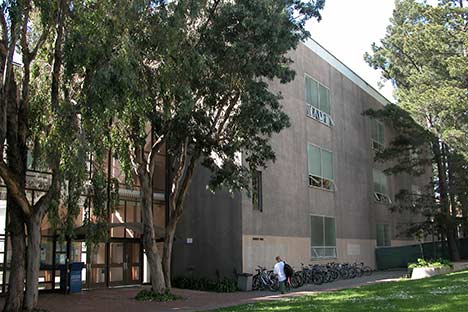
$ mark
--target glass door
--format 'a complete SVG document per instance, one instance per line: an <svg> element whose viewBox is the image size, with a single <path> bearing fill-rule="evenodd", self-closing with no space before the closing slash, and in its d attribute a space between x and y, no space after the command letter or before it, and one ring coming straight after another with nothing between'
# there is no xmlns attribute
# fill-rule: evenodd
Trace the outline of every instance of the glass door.
<svg viewBox="0 0 468 312"><path fill-rule="evenodd" d="M109 282L110 286L114 286L138 284L141 282L140 253L140 243L133 241L117 241L110 243L110 252L109 275Z"/></svg>
<svg viewBox="0 0 468 312"><path fill-rule="evenodd" d="M99 243L91 249L89 254L90 260L88 266L88 274L89 288L104 287L106 286L106 243Z"/></svg>
<svg viewBox="0 0 468 312"><path fill-rule="evenodd" d="M125 244L126 248L126 261L124 269L125 269L125 278L127 284L137 284L141 283L141 275L140 252L140 242L128 242Z"/></svg>

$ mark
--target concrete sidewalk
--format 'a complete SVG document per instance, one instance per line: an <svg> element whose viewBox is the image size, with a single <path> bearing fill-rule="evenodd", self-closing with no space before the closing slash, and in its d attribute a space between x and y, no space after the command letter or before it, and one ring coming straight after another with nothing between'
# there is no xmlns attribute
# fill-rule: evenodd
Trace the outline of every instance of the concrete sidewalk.
<svg viewBox="0 0 468 312"><path fill-rule="evenodd" d="M41 294L39 297L39 307L47 310L51 312L81 312L88 311L111 312L128 312L132 311L147 312L201 311L236 305L256 302L266 300L278 300L278 299L323 292L355 287L370 284L396 280L403 276L406 272L398 271L391 271L389 272L376 272L371 276L347 280L342 280L318 286L312 285L307 285L297 289L287 294L281 295L269 292L252 292L218 293L195 291L180 289L173 289L174 293L183 297L184 299L171 302L162 303L156 302L142 302L132 299L143 287L104 289L85 291L79 294L66 295L60 294ZM0 298L0 301L2 305L5 298Z"/></svg>

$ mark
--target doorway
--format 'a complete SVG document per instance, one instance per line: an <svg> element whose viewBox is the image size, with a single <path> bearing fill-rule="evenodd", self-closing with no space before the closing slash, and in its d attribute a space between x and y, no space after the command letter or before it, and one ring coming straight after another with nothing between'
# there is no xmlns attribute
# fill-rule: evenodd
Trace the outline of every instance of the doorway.
<svg viewBox="0 0 468 312"><path fill-rule="evenodd" d="M131 241L124 240L120 241L111 241L110 244L109 271L109 286L117 286L139 284L141 283L141 266L140 264L141 252L140 242L132 240Z"/></svg>

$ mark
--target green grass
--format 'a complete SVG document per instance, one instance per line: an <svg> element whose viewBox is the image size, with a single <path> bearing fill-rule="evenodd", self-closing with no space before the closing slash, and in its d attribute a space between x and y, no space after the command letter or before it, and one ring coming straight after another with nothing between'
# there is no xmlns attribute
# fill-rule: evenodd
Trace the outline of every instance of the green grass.
<svg viewBox="0 0 468 312"><path fill-rule="evenodd" d="M435 311L464 312L468 311L468 271L464 271L420 280L405 280L378 284L316 295L308 295L300 297L238 306L216 310L221 312L236 311L255 311L264 312L273 311L277 312L286 311L317 311L324 312L331 311L335 312L344 311L348 312L359 311L417 311L426 312Z"/></svg>

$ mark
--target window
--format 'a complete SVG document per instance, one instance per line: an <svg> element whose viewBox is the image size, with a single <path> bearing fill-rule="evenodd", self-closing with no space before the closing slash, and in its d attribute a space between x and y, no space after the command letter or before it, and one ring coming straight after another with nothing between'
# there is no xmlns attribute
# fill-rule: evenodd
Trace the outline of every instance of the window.
<svg viewBox="0 0 468 312"><path fill-rule="evenodd" d="M377 202L386 203L391 203L391 200L388 194L387 177L382 171L375 169L373 169L373 179L374 197Z"/></svg>
<svg viewBox="0 0 468 312"><path fill-rule="evenodd" d="M308 154L308 162L309 182L309 186L317 187L329 190L333 190L334 183L333 182L333 161L332 152L325 150L311 144L308 144L307 152Z"/></svg>
<svg viewBox="0 0 468 312"><path fill-rule="evenodd" d="M391 246L391 225L389 224L377 224L377 247Z"/></svg>
<svg viewBox="0 0 468 312"><path fill-rule="evenodd" d="M253 208L254 210L263 211L262 187L262 172L260 171L255 171L252 177L252 202Z"/></svg>
<svg viewBox="0 0 468 312"><path fill-rule="evenodd" d="M371 144L373 149L376 150L382 150L384 147L384 124L381 122L375 119L371 119Z"/></svg>
<svg viewBox="0 0 468 312"><path fill-rule="evenodd" d="M321 122L329 126L333 125L332 124L331 116L330 98L329 93L329 89L319 83L315 80L305 75L305 94L307 114L308 116Z"/></svg>
<svg viewBox="0 0 468 312"><path fill-rule="evenodd" d="M311 257L316 259L323 258L336 258L336 233L335 218L322 216L311 215Z"/></svg>

